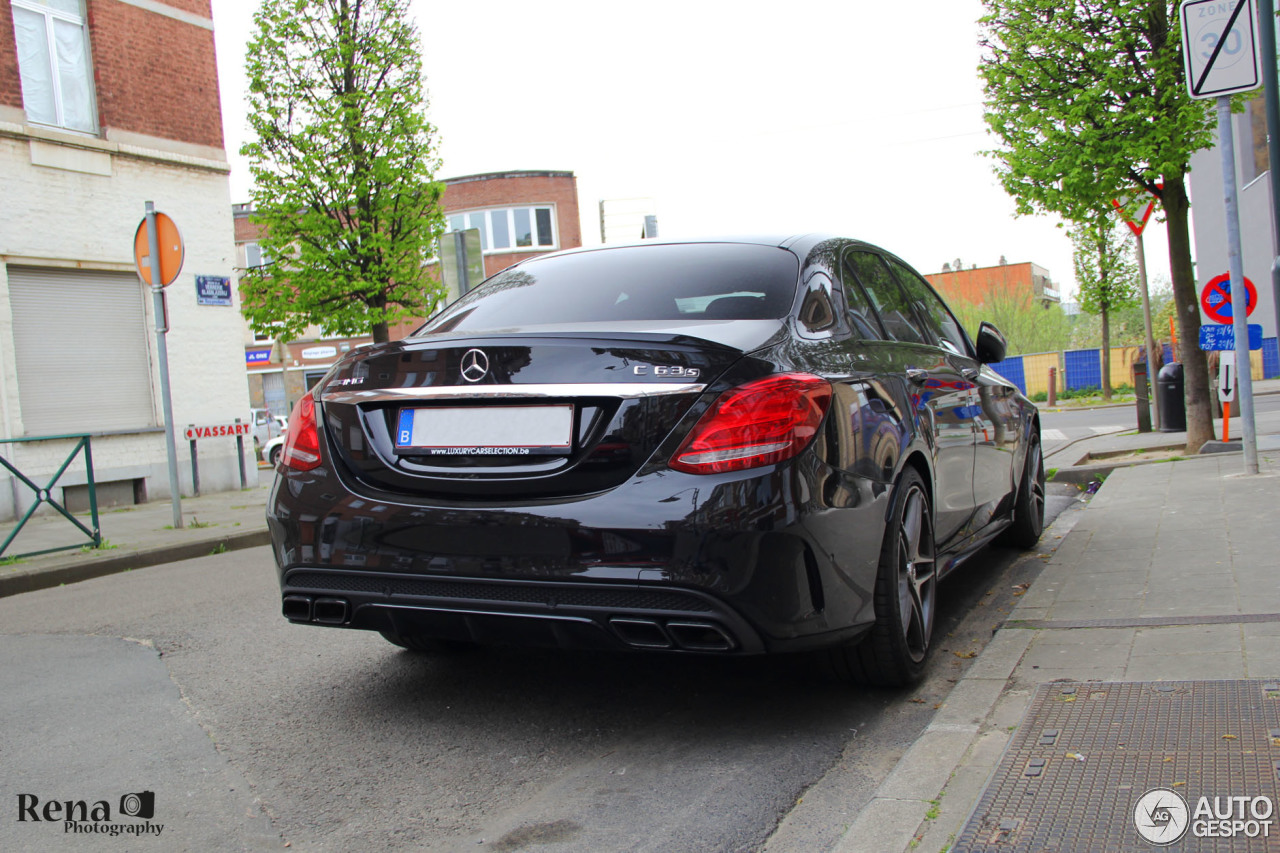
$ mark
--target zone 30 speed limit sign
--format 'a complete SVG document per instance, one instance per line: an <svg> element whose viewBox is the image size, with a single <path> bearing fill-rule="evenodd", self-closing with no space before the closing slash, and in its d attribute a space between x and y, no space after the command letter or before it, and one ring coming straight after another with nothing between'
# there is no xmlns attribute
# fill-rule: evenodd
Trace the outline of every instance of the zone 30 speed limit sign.
<svg viewBox="0 0 1280 853"><path fill-rule="evenodd" d="M1257 61L1256 17L1253 0L1188 0L1180 6L1182 29L1184 66L1190 96L1197 99L1217 97L1254 89L1262 84Z"/></svg>

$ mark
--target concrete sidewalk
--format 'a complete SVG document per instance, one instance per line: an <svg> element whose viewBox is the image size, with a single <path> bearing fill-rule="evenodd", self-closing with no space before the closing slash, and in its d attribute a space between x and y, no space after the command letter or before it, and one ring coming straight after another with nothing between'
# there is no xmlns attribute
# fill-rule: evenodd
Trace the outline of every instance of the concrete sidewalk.
<svg viewBox="0 0 1280 853"><path fill-rule="evenodd" d="M92 550L89 538L62 515L46 509L28 521L6 551L6 556L71 546L68 550L0 561L0 597L81 581L117 572L269 543L265 519L265 507L274 471L264 468L259 474L262 485L244 490L181 498L182 529L175 529L172 502L167 499L99 511L99 526L105 547ZM16 528L17 520L0 523L0 543ZM75 515L85 528L93 528L88 512Z"/></svg>
<svg viewBox="0 0 1280 853"><path fill-rule="evenodd" d="M926 730L902 758L835 848L841 853L932 853L953 848L1041 685L1051 682L1134 682L1280 678L1280 531L1276 509L1280 504L1280 452L1259 451L1261 475L1245 477L1240 454L1214 455L1116 469L1067 533L1050 528L1045 537L1065 536L1007 621L961 679ZM1247 849L1242 847L1195 847L1190 838L1177 849ZM1131 779L1136 788L1156 780Z"/></svg>

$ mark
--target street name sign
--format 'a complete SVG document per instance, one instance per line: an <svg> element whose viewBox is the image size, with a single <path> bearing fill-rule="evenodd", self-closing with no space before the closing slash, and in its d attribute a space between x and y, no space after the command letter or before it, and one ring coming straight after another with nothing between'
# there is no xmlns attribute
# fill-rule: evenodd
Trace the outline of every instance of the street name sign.
<svg viewBox="0 0 1280 853"><path fill-rule="evenodd" d="M252 434L252 424L245 422L207 426L199 426L189 425L184 432L185 440L192 441L199 439L229 436L240 436Z"/></svg>
<svg viewBox="0 0 1280 853"><path fill-rule="evenodd" d="M1200 326L1199 339L1199 346L1202 351L1235 351L1235 335L1233 326L1226 324L1204 324ZM1260 350L1262 346L1262 326L1258 324L1248 324L1248 341L1250 350Z"/></svg>
<svg viewBox="0 0 1280 853"><path fill-rule="evenodd" d="M1258 66L1256 17L1253 0L1187 0L1180 6L1184 65L1189 93L1193 99L1214 98L1254 89L1263 84Z"/></svg>
<svg viewBox="0 0 1280 853"><path fill-rule="evenodd" d="M230 278L225 276L197 275L195 279L198 305L233 306Z"/></svg>

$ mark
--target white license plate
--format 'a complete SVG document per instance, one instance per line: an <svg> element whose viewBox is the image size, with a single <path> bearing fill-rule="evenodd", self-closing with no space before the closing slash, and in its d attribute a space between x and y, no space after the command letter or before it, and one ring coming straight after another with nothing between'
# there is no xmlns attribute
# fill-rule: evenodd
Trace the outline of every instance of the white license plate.
<svg viewBox="0 0 1280 853"><path fill-rule="evenodd" d="M573 405L543 406L405 408L400 410L394 437L396 451L422 455L478 455L507 456L567 454L571 451L573 430Z"/></svg>

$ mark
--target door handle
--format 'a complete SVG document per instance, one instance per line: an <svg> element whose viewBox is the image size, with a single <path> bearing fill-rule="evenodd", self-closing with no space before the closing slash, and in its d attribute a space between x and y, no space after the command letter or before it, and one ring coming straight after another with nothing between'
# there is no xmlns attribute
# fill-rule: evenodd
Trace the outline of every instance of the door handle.
<svg viewBox="0 0 1280 853"><path fill-rule="evenodd" d="M910 367L905 370L907 378L912 382L918 384L924 384L927 380L929 376L929 372L923 369Z"/></svg>

